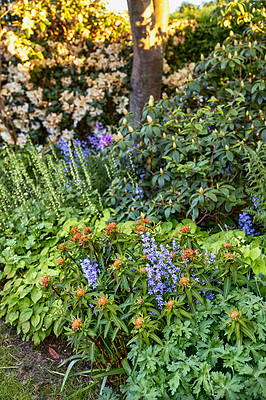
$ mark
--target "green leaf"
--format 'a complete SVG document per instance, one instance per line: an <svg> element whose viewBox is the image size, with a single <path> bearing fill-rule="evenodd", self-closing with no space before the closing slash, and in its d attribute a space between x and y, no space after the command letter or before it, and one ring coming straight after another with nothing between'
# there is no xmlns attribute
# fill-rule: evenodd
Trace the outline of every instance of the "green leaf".
<svg viewBox="0 0 266 400"><path fill-rule="evenodd" d="M256 342L256 340L255 336L252 331L248 328L243 326L242 324L241 326L241 331L253 341Z"/></svg>
<svg viewBox="0 0 266 400"><path fill-rule="evenodd" d="M8 312L6 321L12 324L18 317L19 316L19 312L17 311L13 311L9 313Z"/></svg>
<svg viewBox="0 0 266 400"><path fill-rule="evenodd" d="M231 284L231 280L230 276L226 276L224 283L224 297L226 298L228 296Z"/></svg>
<svg viewBox="0 0 266 400"><path fill-rule="evenodd" d="M192 296L193 294L195 298L196 297L197 300L202 304L204 304L204 301L202 297L197 291L196 289L192 288L191 289Z"/></svg>
<svg viewBox="0 0 266 400"><path fill-rule="evenodd" d="M34 303L38 303L36 302L41 299L43 295L43 292L36 287L35 286L31 292L31 298Z"/></svg>
<svg viewBox="0 0 266 400"><path fill-rule="evenodd" d="M31 323L33 326L34 327L35 327L39 324L40 320L40 315L38 314L33 314L31 318Z"/></svg>
<svg viewBox="0 0 266 400"><path fill-rule="evenodd" d="M233 153L230 151L226 151L226 156L229 161L232 162L234 158Z"/></svg>
<svg viewBox="0 0 266 400"><path fill-rule="evenodd" d="M205 196L209 198L215 202L219 201L218 200L215 194L211 192L207 192L206 191Z"/></svg>
<svg viewBox="0 0 266 400"><path fill-rule="evenodd" d="M33 313L33 310L30 308L29 308L22 310L22 311L20 315L19 321L20 323L24 323L24 322L29 320L31 317Z"/></svg>
<svg viewBox="0 0 266 400"><path fill-rule="evenodd" d="M157 343L163 347L164 347L164 345L160 338L155 334L154 333L150 333L149 336L151 338Z"/></svg>
<svg viewBox="0 0 266 400"><path fill-rule="evenodd" d="M25 335L26 334L29 332L30 328L30 323L31 322L27 321L23 323L22 326L22 331Z"/></svg>
<svg viewBox="0 0 266 400"><path fill-rule="evenodd" d="M261 249L258 247L251 249L249 255L249 256L253 261L260 257L261 253Z"/></svg>
<svg viewBox="0 0 266 400"><path fill-rule="evenodd" d="M131 370L132 371L127 359L128 358L124 358L122 361L122 365L124 369L128 376L131 374Z"/></svg>
<svg viewBox="0 0 266 400"><path fill-rule="evenodd" d="M92 378L96 379L101 378L107 376L117 375L124 374L125 372L124 368L117 368L115 369L114 369L107 371L99 373L97 373L93 375L92 374Z"/></svg>

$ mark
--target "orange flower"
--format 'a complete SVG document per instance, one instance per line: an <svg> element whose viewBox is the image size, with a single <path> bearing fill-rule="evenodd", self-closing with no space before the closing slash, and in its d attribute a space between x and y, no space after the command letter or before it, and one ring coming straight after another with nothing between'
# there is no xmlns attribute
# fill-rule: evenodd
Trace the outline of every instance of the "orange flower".
<svg viewBox="0 0 266 400"><path fill-rule="evenodd" d="M146 269L145 268L141 268L140 271L140 273L145 274L146 273Z"/></svg>
<svg viewBox="0 0 266 400"><path fill-rule="evenodd" d="M144 224L147 223L151 223L151 220L148 218L142 217L140 221L139 219L137 222L138 225L142 225L144 222Z"/></svg>
<svg viewBox="0 0 266 400"><path fill-rule="evenodd" d="M143 321L144 322L142 317L138 317L135 322L135 328L138 329L143 325Z"/></svg>
<svg viewBox="0 0 266 400"><path fill-rule="evenodd" d="M88 242L90 238L90 236L88 235L83 235L80 237L81 245L85 244L84 243L84 242Z"/></svg>
<svg viewBox="0 0 266 400"><path fill-rule="evenodd" d="M185 286L189 284L189 278L182 276L179 281L179 283L181 286Z"/></svg>
<svg viewBox="0 0 266 400"><path fill-rule="evenodd" d="M181 233L189 233L190 231L190 230L189 226L183 225L180 229Z"/></svg>
<svg viewBox="0 0 266 400"><path fill-rule="evenodd" d="M138 299L137 300L137 304L143 304L143 300L140 298Z"/></svg>
<svg viewBox="0 0 266 400"><path fill-rule="evenodd" d="M70 230L70 234L71 233L75 234L78 233L79 230L78 227L74 226L76 227L72 227Z"/></svg>
<svg viewBox="0 0 266 400"><path fill-rule="evenodd" d="M105 229L106 229L106 232L110 233L110 234L114 232L118 232L117 226L115 222L111 222L113 223L108 224Z"/></svg>
<svg viewBox="0 0 266 400"><path fill-rule="evenodd" d="M99 307L104 306L105 306L106 303L108 303L108 299L105 297L103 296L98 299L98 303Z"/></svg>
<svg viewBox="0 0 266 400"><path fill-rule="evenodd" d="M62 244L59 244L58 248L59 250L63 250L67 248L66 244L64 243L60 243Z"/></svg>
<svg viewBox="0 0 266 400"><path fill-rule="evenodd" d="M230 243L225 243L224 246L225 249L229 248L231 245Z"/></svg>
<svg viewBox="0 0 266 400"><path fill-rule="evenodd" d="M75 243L76 242L80 240L82 235L80 233L76 233L73 237L72 239Z"/></svg>
<svg viewBox="0 0 266 400"><path fill-rule="evenodd" d="M91 232L92 230L93 229L89 227L85 227L84 230L85 235L86 234Z"/></svg>
<svg viewBox="0 0 266 400"><path fill-rule="evenodd" d="M186 249L183 251L182 260L188 259L186 258L190 258L192 259L195 253L193 249Z"/></svg>
<svg viewBox="0 0 266 400"><path fill-rule="evenodd" d="M168 309L172 309L173 305L174 305L174 301L173 300L169 300L167 303L167 305Z"/></svg>
<svg viewBox="0 0 266 400"><path fill-rule="evenodd" d="M81 318L77 318L77 319L73 321L71 327L72 325L72 330L75 331L79 330L79 328L83 325L81 321L82 321Z"/></svg>
<svg viewBox="0 0 266 400"><path fill-rule="evenodd" d="M61 266L65 261L62 257L58 259L58 265Z"/></svg>
<svg viewBox="0 0 266 400"><path fill-rule="evenodd" d="M225 256L227 259L234 259L235 255L234 257L234 254L230 253L226 253Z"/></svg>
<svg viewBox="0 0 266 400"><path fill-rule="evenodd" d="M137 234L139 235L141 231L146 232L147 232L147 228L145 226L141 225L140 224L137 228Z"/></svg>
<svg viewBox="0 0 266 400"><path fill-rule="evenodd" d="M117 259L113 264L113 266L115 269L119 269L120 268L120 264L122 263L121 259Z"/></svg>
<svg viewBox="0 0 266 400"><path fill-rule="evenodd" d="M76 295L79 297L83 297L85 294L85 292L83 288L79 288L78 290L77 288Z"/></svg>
<svg viewBox="0 0 266 400"><path fill-rule="evenodd" d="M237 311L233 311L230 315L231 318L234 319L239 319L237 318L239 314Z"/></svg>
<svg viewBox="0 0 266 400"><path fill-rule="evenodd" d="M51 276L47 276L49 275L45 276L42 278L41 284L46 287L50 286L49 285L49 282L51 278Z"/></svg>

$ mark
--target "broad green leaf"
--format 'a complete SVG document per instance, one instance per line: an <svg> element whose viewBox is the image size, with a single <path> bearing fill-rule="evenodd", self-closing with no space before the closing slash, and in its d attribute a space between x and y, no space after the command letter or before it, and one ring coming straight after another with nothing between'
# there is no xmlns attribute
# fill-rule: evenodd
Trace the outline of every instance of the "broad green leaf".
<svg viewBox="0 0 266 400"><path fill-rule="evenodd" d="M36 303L42 298L43 294L43 292L39 289L36 287L35 286L31 292L31 298L34 303Z"/></svg>
<svg viewBox="0 0 266 400"><path fill-rule="evenodd" d="M20 323L24 323L24 322L29 320L31 317L33 313L33 310L31 308L27 308L23 310L22 311L20 315L19 321Z"/></svg>
<svg viewBox="0 0 266 400"><path fill-rule="evenodd" d="M40 318L39 314L33 314L31 318L31 323L33 326L33 327L37 328L36 327L39 323L41 318Z"/></svg>

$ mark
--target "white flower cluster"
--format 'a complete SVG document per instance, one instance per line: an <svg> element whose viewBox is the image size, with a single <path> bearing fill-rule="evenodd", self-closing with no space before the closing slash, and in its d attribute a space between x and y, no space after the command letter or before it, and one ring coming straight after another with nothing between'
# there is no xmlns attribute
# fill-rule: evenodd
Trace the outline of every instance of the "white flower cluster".
<svg viewBox="0 0 266 400"><path fill-rule="evenodd" d="M86 130L93 131L97 125L103 123L108 132L112 132L111 125L116 117L117 121L129 103L127 86L130 77L124 72L128 64L128 53L123 50L132 48L132 40L129 30L120 31L121 37L112 38L115 27L119 27L122 22L118 19L114 24L107 20L97 29L91 36L85 25L78 39L73 27L68 30L67 35L62 42L51 36L46 42L45 47L19 36L9 27L4 27L0 34L0 52L3 56L4 61L0 76L0 99L3 106L0 112L0 136L6 143L14 143L14 134L8 130L7 125L13 125L17 138L17 143L21 146L25 145L27 139L26 135L33 131L39 131L51 141L56 141L60 136L66 141L70 141L76 132L80 132L80 126L86 126ZM171 73L171 67L164 60L164 72L167 76L163 78L163 84L171 87L181 87L194 68L194 64L189 64L179 71ZM178 20L170 23L168 32L174 47L184 39L183 29L189 26L193 30L197 25L196 20ZM47 17L46 11L42 14L41 5L36 2L36 11L34 7L23 16L21 31L35 30L39 20L45 21ZM1 116L8 120L9 124L1 123ZM15 4L14 8L19 14L20 6ZM78 18L81 24L83 18L81 13ZM55 8L52 13L57 13Z"/></svg>
<svg viewBox="0 0 266 400"><path fill-rule="evenodd" d="M181 88L187 79L190 74L192 74L193 71L195 67L195 63L189 63L191 64L186 64L183 68L167 76L162 78L162 83L170 88Z"/></svg>
<svg viewBox="0 0 266 400"><path fill-rule="evenodd" d="M34 58L28 59L29 51L25 51L25 57L20 57L23 47L19 46L19 42L13 33L5 32L1 46L6 60L10 60L11 54L16 56L22 60L15 65L11 63L1 75L0 98L2 98L5 106L2 111L12 122L17 134L19 145L26 145L26 134L33 130L45 129L47 133L47 138L53 141L57 140L60 136L67 141L72 139L78 124L84 117L93 130L96 123L104 112L103 105L106 101L107 93L113 103L113 110L120 115L129 102L127 96L128 91L125 87L126 74L121 71L128 62L121 56L124 44L114 42L107 46L103 43L99 42L94 46L94 50L89 52L85 41L74 41L70 43L62 43L49 40L50 57L43 59ZM56 70L63 66L62 76L58 79L52 78L47 84L43 78L50 69ZM14 140L7 127L2 124L0 130L0 135L4 141L12 144ZM32 82L31 77L37 67L41 72L39 76L43 75L38 82ZM85 73L85 81L78 89L77 83ZM68 115L66 124L62 123L63 116ZM44 51L41 47L35 46L35 51ZM68 73L75 70L74 76ZM80 56L86 52L88 57Z"/></svg>

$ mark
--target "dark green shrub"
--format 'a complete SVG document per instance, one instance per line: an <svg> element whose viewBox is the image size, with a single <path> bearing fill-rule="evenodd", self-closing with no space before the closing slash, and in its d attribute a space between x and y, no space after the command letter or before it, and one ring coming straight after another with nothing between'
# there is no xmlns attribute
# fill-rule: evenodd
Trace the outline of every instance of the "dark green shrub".
<svg viewBox="0 0 266 400"><path fill-rule="evenodd" d="M133 122L130 114L121 121L120 131L123 136L110 148L116 164L114 179L106 195L107 204L115 208L120 218L131 218L136 217L142 212L156 219L162 214L167 218L172 214L179 216L187 215L195 219L208 221L209 217L217 221L222 221L234 210L241 209L245 203L245 195L243 191L243 184L245 176L242 166L242 156L240 150L242 142L249 144L255 139L252 130L245 129L245 125L250 123L241 104L245 98L239 96L225 106L211 107L207 106L194 113L187 114L181 110L177 99L165 99L154 105L147 105L143 113L143 120L149 120L133 130Z"/></svg>

